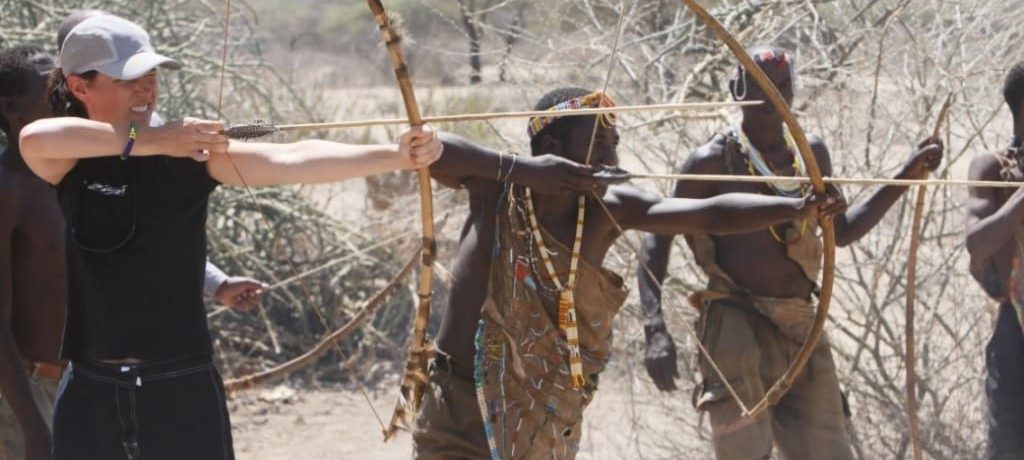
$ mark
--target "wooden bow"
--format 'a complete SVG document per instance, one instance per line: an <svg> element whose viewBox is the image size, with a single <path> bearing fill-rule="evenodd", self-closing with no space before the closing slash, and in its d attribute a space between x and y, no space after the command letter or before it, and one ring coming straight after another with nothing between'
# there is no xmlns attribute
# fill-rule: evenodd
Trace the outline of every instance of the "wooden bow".
<svg viewBox="0 0 1024 460"><path fill-rule="evenodd" d="M785 372L768 390L763 398L748 409L741 400L736 400L742 410L743 417L749 420L753 420L777 403L783 397L809 360L816 348L823 331L832 297L835 269L835 228L831 218L821 218L820 223L824 239L823 258L823 270L817 312L812 326L798 353ZM767 76L729 32L695 0L681 0L683 4L695 13L731 51L754 80L765 93L769 101L781 116L791 132L804 163L814 192L818 194L826 193L826 188L817 161L801 126L778 90Z"/></svg>
<svg viewBox="0 0 1024 460"><path fill-rule="evenodd" d="M921 460L923 456L917 412L916 383L916 373L915 368L916 360L915 337L915 313L914 309L916 293L916 275L917 257L920 240L926 194L926 186L920 185L917 191L912 222L911 237L907 265L906 299L905 314L905 379L908 423L910 430L911 443L915 460ZM932 135L932 139L938 139L951 107L953 94L949 94L940 110Z"/></svg>
<svg viewBox="0 0 1024 460"><path fill-rule="evenodd" d="M402 425L408 426L411 419L418 411L424 388L428 378L426 369L431 347L426 335L431 306L433 281L433 265L436 255L436 245L434 236L432 192L429 169L421 168L417 172L421 206L423 241L421 251L421 262L418 292L418 303L407 363L401 386L400 395L390 422L384 433L385 440L390 439ZM422 126L423 122L407 67L401 51L402 36L393 28L391 21L380 0L368 0L368 5L373 14L388 52L402 96L410 127Z"/></svg>

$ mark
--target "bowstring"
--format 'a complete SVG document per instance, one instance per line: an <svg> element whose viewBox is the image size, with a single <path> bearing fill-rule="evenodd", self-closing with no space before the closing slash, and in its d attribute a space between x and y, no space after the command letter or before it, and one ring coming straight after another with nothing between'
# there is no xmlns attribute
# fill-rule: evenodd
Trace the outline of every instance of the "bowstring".
<svg viewBox="0 0 1024 460"><path fill-rule="evenodd" d="M602 209L620 234L625 245L637 259L637 263L662 294L669 293L676 296L681 295L674 291L666 291L662 282L657 279L649 265L641 255L635 244L626 237L625 230L619 223L604 201L596 192L592 192L592 196L596 197ZM699 351L707 360L709 365L723 383L727 390L737 403L743 413L749 412L747 407L715 361L700 339L700 335L688 321L682 321L688 333L692 336Z"/></svg>
<svg viewBox="0 0 1024 460"><path fill-rule="evenodd" d="M687 328L688 333L694 338L699 351L707 360L710 366L724 384L727 390L736 401L743 413L749 412L746 406L717 364L712 356L701 341L698 333L687 321L683 321ZM633 253L637 259L638 265L642 265L647 275L654 281L660 292L664 293L663 283L658 282L648 264L643 259L638 251L626 236L623 228L607 206L602 197L595 192L591 192L591 196L595 197L604 212L618 231L626 245ZM625 23L625 0L620 3L620 12L611 54L609 60L610 64L603 85L602 94L607 95L607 90L614 71L621 38ZM599 120L595 120L594 126L592 131L586 159L584 165L589 166L591 161L596 141L596 137L601 124ZM579 226L583 224L581 219Z"/></svg>
<svg viewBox="0 0 1024 460"><path fill-rule="evenodd" d="M642 266L649 277L663 294L668 293L674 296L680 296L676 291L665 291L662 282L657 280L649 266L640 255L640 251L628 239L623 228L605 203L602 197L595 192L590 193L596 200L624 240L626 247L631 250L637 260L638 265ZM698 333L689 322L683 321L687 332L694 340L700 354L704 356L715 373L724 384L727 390L737 403L743 413L750 412L734 388L728 381L710 353L701 341ZM617 52L623 26L623 15L620 14L615 40L610 60L611 66L605 77L604 93L609 85L615 61L614 57ZM510 148L514 150L512 143L506 138L502 134L492 122L485 121L488 128L502 141ZM590 161L599 125L595 119L595 127L592 133L588 153L587 164ZM620 8L624 12L625 6L623 1Z"/></svg>

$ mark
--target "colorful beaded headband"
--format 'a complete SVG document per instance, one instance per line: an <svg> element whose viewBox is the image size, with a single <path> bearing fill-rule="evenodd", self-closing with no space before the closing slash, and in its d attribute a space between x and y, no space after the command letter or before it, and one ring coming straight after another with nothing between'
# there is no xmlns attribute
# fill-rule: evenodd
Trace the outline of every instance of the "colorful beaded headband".
<svg viewBox="0 0 1024 460"><path fill-rule="evenodd" d="M555 112L574 110L584 108L615 107L616 105L613 99L605 93L599 92L596 92L562 102L548 109L548 111ZM553 115L530 118L528 129L528 135L532 138L538 133L562 117ZM614 114L610 113L598 115L599 123L604 127L614 127L616 119Z"/></svg>

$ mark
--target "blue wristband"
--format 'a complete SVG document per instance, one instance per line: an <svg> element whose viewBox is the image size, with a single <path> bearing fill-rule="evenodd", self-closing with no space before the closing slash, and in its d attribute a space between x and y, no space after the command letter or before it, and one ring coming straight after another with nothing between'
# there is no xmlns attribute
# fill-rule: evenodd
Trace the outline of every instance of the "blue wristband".
<svg viewBox="0 0 1024 460"><path fill-rule="evenodd" d="M138 133L136 124L134 121L130 121L129 128L128 141L121 155L121 160L127 160L129 157L133 147L136 138Z"/></svg>

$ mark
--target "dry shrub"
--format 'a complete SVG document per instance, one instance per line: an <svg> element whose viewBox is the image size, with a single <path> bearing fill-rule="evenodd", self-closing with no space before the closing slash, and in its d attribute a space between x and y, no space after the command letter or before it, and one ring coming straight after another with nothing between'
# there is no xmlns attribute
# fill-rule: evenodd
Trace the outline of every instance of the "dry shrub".
<svg viewBox="0 0 1024 460"><path fill-rule="evenodd" d="M935 177L966 178L966 165L975 154L1000 148L1012 135L999 91L1003 74L1020 57L1016 46L1021 34L1009 21L1017 9L1014 1L963 2L879 0L843 2L788 0L705 3L744 44L774 43L793 50L801 77L795 107L806 130L822 137L831 149L837 177L893 177L919 141L930 135L940 106L950 92L956 97L949 125L943 132L947 159ZM724 100L736 60L679 1L566 0L529 14L526 29L501 29L519 35L520 47L507 58L516 63L514 80L524 107L550 88L567 84L602 89L611 60L615 65L609 87L621 104ZM984 448L985 409L983 392L984 346L990 333L991 304L968 274L964 242L965 188L929 189L918 272L917 335L920 416L926 453L934 458L973 458ZM829 324L842 385L852 405L855 447L861 458L906 458L909 454L904 388L903 336L906 259L913 202L903 198L871 233L847 249L840 249L835 296ZM680 351L683 393L663 398L651 384L636 385L636 379L648 381L642 365L643 340L636 296L631 297L619 323L617 367L626 383L614 389L630 393L631 432L609 454L658 459L682 452L708 456L707 427L690 406L689 390L699 377L691 365L697 351L684 325L696 315L683 299L704 281L679 238L666 286L667 314ZM719 127L737 121L735 111L708 122L657 114L623 117L620 154L630 169L675 172L689 153ZM640 235L627 234L607 265L631 276L638 270L634 251ZM863 201L875 189L853 185L844 189L853 205ZM623 16L622 46L611 56L619 15ZM670 194L671 183L645 183L640 186ZM502 43L493 43L482 52L499 53ZM523 146L521 134L507 135Z"/></svg>
<svg viewBox="0 0 1024 460"><path fill-rule="evenodd" d="M232 275L250 276L272 284L336 260L330 268L268 292L256 314L225 313L211 304L211 326L219 365L228 377L260 370L294 357L312 347L327 331L346 322L363 302L383 287L415 249L415 232L402 237L398 231L411 226L382 228L372 221L347 222L317 209L316 191L297 187L280 187L255 190L255 198L239 188L222 187L211 196L208 229L211 260ZM125 0L79 1L10 1L0 2L0 45L35 44L55 53L56 27L72 11L84 8L105 10L140 23L150 34L157 50L185 61L186 68L179 72L164 72L160 74L161 94L158 109L166 120L186 116L242 120L255 116L279 122L320 121L334 107L323 103L323 88L313 84L298 85L265 60L257 32L256 13L243 1L233 1L228 38L228 59L220 113L218 103L225 2L190 0L138 2ZM320 377L330 379L349 378L353 367L336 365L358 353L356 364L374 365L377 358L400 367L410 324L410 293L402 290L390 300L367 327L355 333L334 352L323 358ZM396 236L394 244L363 251L377 241ZM388 216L377 215L381 222L389 221ZM353 208L351 198L342 205ZM280 137L274 140L285 141L294 137Z"/></svg>
<svg viewBox="0 0 1024 460"><path fill-rule="evenodd" d="M944 135L948 159L936 176L963 178L972 155L1004 146L1010 133L998 91L1004 71L1019 58L1016 1L786 0L706 3L745 44L776 43L794 51L801 81L795 107L807 131L820 135L830 147L838 177L891 177L918 142L930 133L939 106L949 92L956 96L952 116ZM421 90L426 114L527 108L546 91L565 84L603 88L609 63L615 63L609 88L621 104L724 100L735 60L678 1L555 0L548 2L482 2L489 14L469 14L483 32L483 81L505 80L505 84ZM921 418L926 451L933 458L974 458L984 445L983 351L991 318L990 303L968 276L963 240L966 190L959 188L930 189L919 266L917 318ZM852 404L856 451L861 458L907 458L908 438L903 389L903 305L911 203L904 198L867 237L839 253L838 275L830 325L842 385ZM221 191L213 198L210 232L214 258L232 272L250 273L271 281L288 277L291 263L302 269L355 252L370 239L416 227L416 197L403 188L404 179L383 178L371 184L377 210L351 203L362 189L275 189L260 196L273 224L262 223L241 191ZM641 364L643 344L637 300L633 295L619 321L615 369L603 383L609 391L597 399L625 403L628 428L601 439L588 434L588 445L602 445L601 457L654 458L707 457L707 427L690 406L688 390L698 379L691 364L696 351L684 325L695 317L682 298L704 281L684 246L677 243L666 295L669 323L679 345L683 392L663 397L649 383ZM307 347L321 334L319 321L303 303L323 305L328 319L337 325L414 249L408 244L368 256L307 281L313 302L296 286L271 293L260 316L224 315L213 319L224 364L234 372L267 366ZM262 61L259 41L252 39L254 13L242 7L234 17L227 111L239 119L255 112L276 120L306 120L335 116L325 104L346 108L343 116L400 114L389 80L370 98L364 89L332 93L313 80L297 91ZM88 3L143 20L167 52L182 54L192 70L165 77L164 84L176 96L162 107L171 116L185 113L214 116L217 68L220 3L195 1L131 3L123 0ZM663 114L623 115L621 155L629 169L672 172L718 127L735 121L735 111L700 121ZM57 22L76 2L0 2L0 38L4 43L30 41L49 45ZM399 362L411 298L402 295L357 341ZM446 81L470 60L461 43L411 31L408 54L448 65L443 75L417 75L415 80ZM528 152L522 121L446 127L486 144ZM438 195L438 215L449 209L452 225L442 235L441 266L448 265L464 206L464 195L444 191ZM628 233L607 260L608 266L633 277L639 235ZM460 34L459 1L429 0L422 5ZM854 205L868 196L871 187L846 187L846 193ZM368 130L355 140L389 139L395 131ZM671 183L645 183L640 186L668 194ZM382 51L357 51L385 67ZM623 30L620 47L612 53L619 16ZM444 277L434 305L444 305ZM343 346L350 355L360 348L352 340Z"/></svg>

